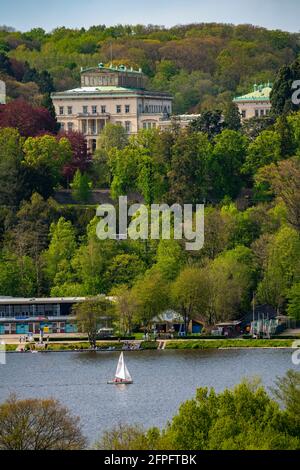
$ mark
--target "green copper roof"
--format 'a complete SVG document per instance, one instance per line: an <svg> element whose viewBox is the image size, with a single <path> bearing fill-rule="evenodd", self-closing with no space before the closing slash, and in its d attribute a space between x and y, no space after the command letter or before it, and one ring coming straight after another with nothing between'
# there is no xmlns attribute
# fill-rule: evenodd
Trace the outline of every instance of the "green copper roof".
<svg viewBox="0 0 300 470"><path fill-rule="evenodd" d="M139 70L134 70L131 66L131 68L126 67L125 65L113 66L112 64L108 67L103 64L104 63L99 63L97 67L89 67L85 68L81 67L81 73L88 71L95 70L104 70L112 72L123 72L130 73L139 74L143 74L141 67Z"/></svg>
<svg viewBox="0 0 300 470"><path fill-rule="evenodd" d="M234 102L243 101L269 101L270 99L270 94L272 89L272 85L271 83L267 83L267 84L256 85L255 83L254 87L254 91L245 95L239 96L234 98L233 100Z"/></svg>

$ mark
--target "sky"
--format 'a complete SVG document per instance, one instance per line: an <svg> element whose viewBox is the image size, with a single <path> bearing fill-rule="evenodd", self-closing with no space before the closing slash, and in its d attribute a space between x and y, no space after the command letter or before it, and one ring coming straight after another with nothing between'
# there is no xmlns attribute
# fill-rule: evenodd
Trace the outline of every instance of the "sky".
<svg viewBox="0 0 300 470"><path fill-rule="evenodd" d="M178 24L185 24L195 22L221 22L238 24L249 23L266 27L270 29L280 29L292 32L300 32L299 20L300 16L300 0L111 0L19 0L0 0L0 25L12 26L21 31L27 31L35 27L41 27L48 31L60 26L78 28L101 24L111 25L120 24L152 24L170 26Z"/></svg>

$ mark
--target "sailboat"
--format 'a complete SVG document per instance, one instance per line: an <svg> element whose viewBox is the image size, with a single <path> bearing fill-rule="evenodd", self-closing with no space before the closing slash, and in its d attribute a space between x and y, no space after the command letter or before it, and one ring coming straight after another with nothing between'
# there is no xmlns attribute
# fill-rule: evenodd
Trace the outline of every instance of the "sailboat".
<svg viewBox="0 0 300 470"><path fill-rule="evenodd" d="M134 383L124 361L124 357L123 352L121 352L118 363L115 375L115 377L113 380L106 382L109 384L130 384Z"/></svg>

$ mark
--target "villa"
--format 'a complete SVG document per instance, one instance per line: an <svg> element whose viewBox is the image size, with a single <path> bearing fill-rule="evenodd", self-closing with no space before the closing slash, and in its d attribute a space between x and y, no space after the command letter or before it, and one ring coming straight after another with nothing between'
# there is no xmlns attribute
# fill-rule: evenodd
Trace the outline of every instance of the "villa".
<svg viewBox="0 0 300 470"><path fill-rule="evenodd" d="M270 113L271 107L270 95L272 88L272 84L268 83L266 84L254 85L252 92L245 95L239 96L234 98L233 101L238 107L242 118L242 120L248 119L254 117L261 117L266 116Z"/></svg>
<svg viewBox="0 0 300 470"><path fill-rule="evenodd" d="M58 121L62 129L68 131L80 131L85 135L89 149L93 151L97 146L97 138L106 124L109 123L122 125L128 135L135 134L141 129L148 129L158 127L161 120L169 118L172 112L172 97L167 93L145 90L145 77L141 69L137 71L122 65L118 67L111 66L107 67L101 63L96 67L81 69L81 87L61 92L56 92L51 95Z"/></svg>

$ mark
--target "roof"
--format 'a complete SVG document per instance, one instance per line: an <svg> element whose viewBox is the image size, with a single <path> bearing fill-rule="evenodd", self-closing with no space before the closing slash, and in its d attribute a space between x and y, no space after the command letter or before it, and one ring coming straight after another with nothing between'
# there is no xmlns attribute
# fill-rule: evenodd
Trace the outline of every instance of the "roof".
<svg viewBox="0 0 300 470"><path fill-rule="evenodd" d="M114 66L112 64L108 67L103 64L104 63L99 63L97 67L93 67L81 68L81 73L82 73L94 70L101 70L113 72L123 72L137 74L143 75L142 69L140 68L139 70L135 70L131 67L129 68L124 65Z"/></svg>
<svg viewBox="0 0 300 470"><path fill-rule="evenodd" d="M253 88L253 92L240 96L234 98L233 100L234 102L245 101L269 101L270 99L270 94L272 90L272 84L268 83L266 84L257 85L255 84Z"/></svg>
<svg viewBox="0 0 300 470"><path fill-rule="evenodd" d="M121 87L117 86L95 86L93 87L80 87L68 90L61 92L56 92L51 94L52 99L53 98L67 97L74 96L96 96L94 95L103 96L107 95L112 96L122 96L130 94L134 96L137 95L150 96L165 97L172 99L171 95L167 93L151 91L144 90L142 89Z"/></svg>
<svg viewBox="0 0 300 470"><path fill-rule="evenodd" d="M159 315L153 318L152 321L152 322L157 323L183 323L184 321L183 317L177 312L173 310L166 310Z"/></svg>
<svg viewBox="0 0 300 470"><path fill-rule="evenodd" d="M236 326L242 323L240 322L242 321L230 321L226 322L216 323L215 327L216 326L222 327L231 326Z"/></svg>
<svg viewBox="0 0 300 470"><path fill-rule="evenodd" d="M0 304L6 304L4 305L11 304L37 304L37 303L41 304L50 303L48 304L55 303L72 303L83 302L87 299L84 297L50 297L28 298L3 296L1 297L0 298Z"/></svg>

